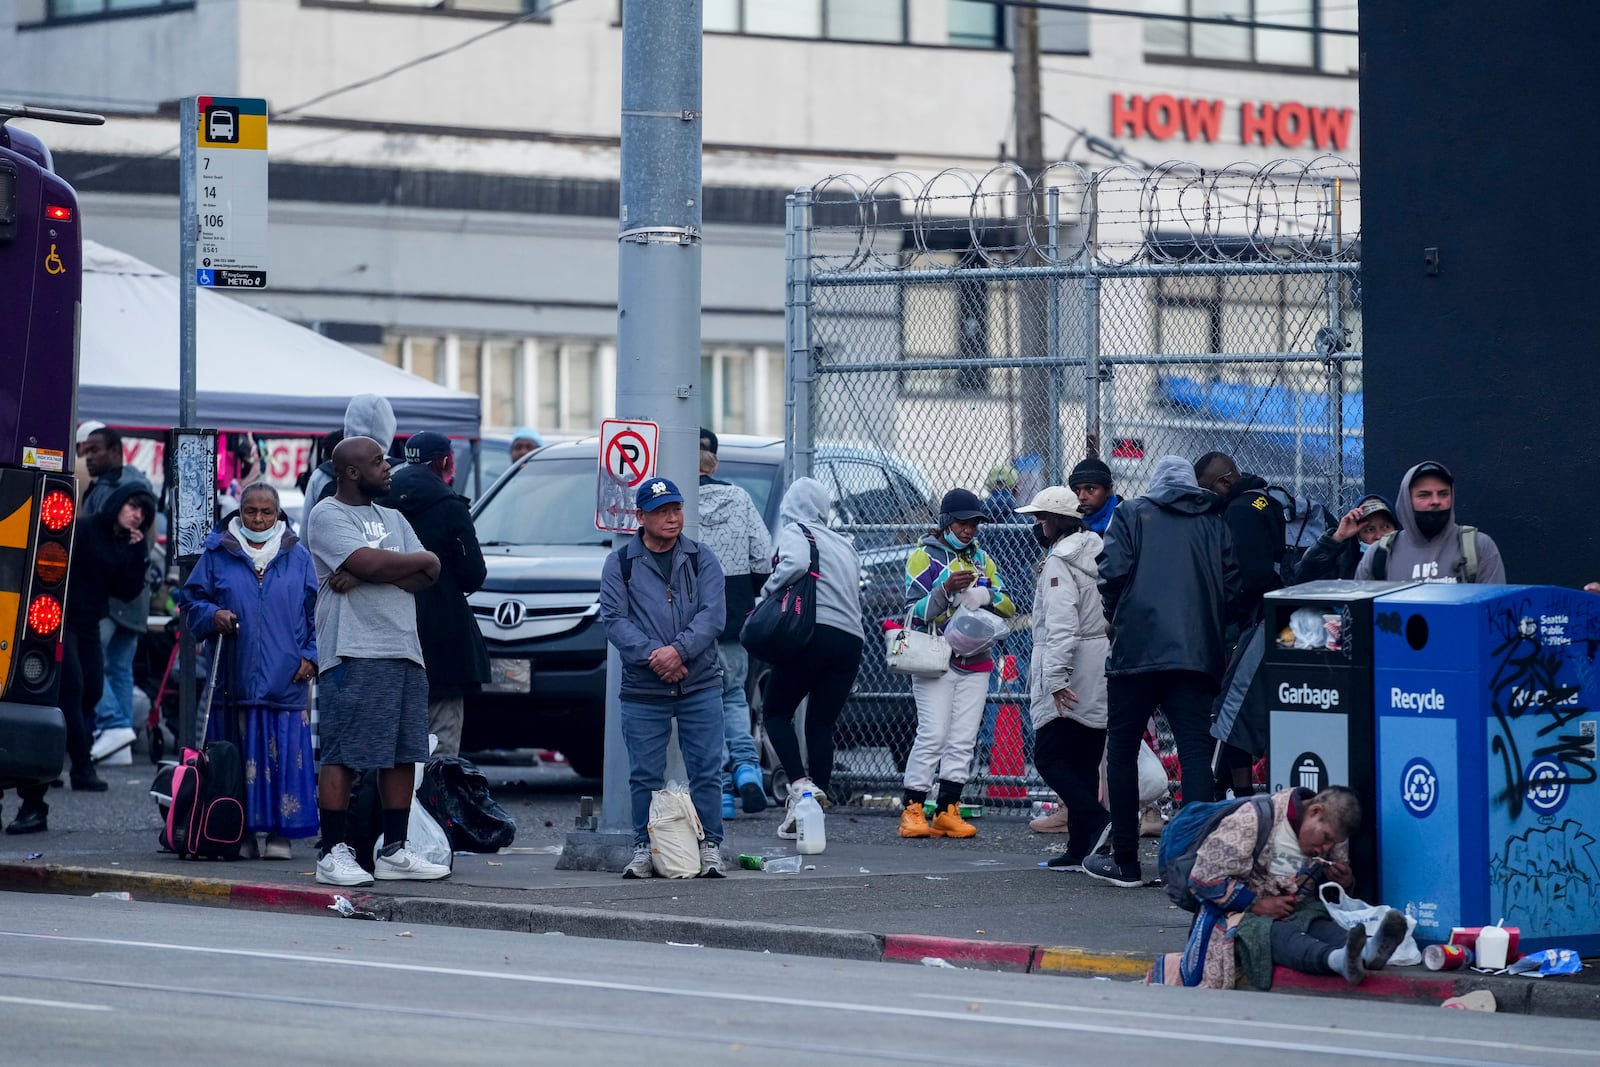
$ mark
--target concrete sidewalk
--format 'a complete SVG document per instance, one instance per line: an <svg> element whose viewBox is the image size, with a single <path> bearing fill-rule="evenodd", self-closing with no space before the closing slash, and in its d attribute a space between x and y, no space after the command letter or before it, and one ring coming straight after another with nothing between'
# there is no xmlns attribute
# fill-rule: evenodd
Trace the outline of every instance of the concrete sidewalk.
<svg viewBox="0 0 1600 1067"><path fill-rule="evenodd" d="M524 795L502 769L495 792L519 820L518 845L498 855L457 855L452 879L433 883L381 883L369 889L335 890L314 883L309 842L298 845L294 861L185 862L155 849L158 823L142 767L113 778L113 793L95 798L53 790L50 832L0 839L0 889L74 893L127 892L138 898L327 914L336 893L372 916L388 921L680 943L840 958L883 960L1132 980L1142 978L1156 954L1181 949L1190 921L1159 889L1119 890L1074 874L1059 874L1037 866L1062 839L1027 833L1024 819L990 815L972 841L900 840L892 813L839 807L830 813L828 850L803 861L815 869L785 875L730 869L725 880L622 880L616 874L555 870L558 851L577 804L569 792L534 789ZM1502 1010L1600 1019L1600 971L1589 967L1582 976L1540 980L1433 974L1417 967L1390 970L1353 989L1342 981L1281 973L1278 989L1433 1003L1476 987L1493 991ZM775 839L776 811L730 821L724 848L731 867L736 854L794 855L793 843ZM1144 841L1146 872L1154 876L1154 841Z"/></svg>

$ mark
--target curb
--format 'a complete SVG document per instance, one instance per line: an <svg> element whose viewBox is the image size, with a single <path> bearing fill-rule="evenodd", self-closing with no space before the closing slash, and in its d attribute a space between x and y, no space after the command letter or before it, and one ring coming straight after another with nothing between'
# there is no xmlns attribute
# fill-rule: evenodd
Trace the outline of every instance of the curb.
<svg viewBox="0 0 1600 1067"><path fill-rule="evenodd" d="M336 895L344 895L357 907L392 922L619 940L666 942L704 947L854 960L917 963L930 956L957 967L1090 978L1142 980L1153 960L1136 954L909 934L880 935L871 932L549 905L481 902L229 881L224 879L58 865L0 863L0 890L74 894L127 891L140 899L327 915ZM1275 967L1273 992L1433 1004L1479 988L1494 992L1500 1012L1588 1019L1600 1018L1600 986L1461 974L1373 974L1361 986L1350 986L1342 978L1305 975Z"/></svg>

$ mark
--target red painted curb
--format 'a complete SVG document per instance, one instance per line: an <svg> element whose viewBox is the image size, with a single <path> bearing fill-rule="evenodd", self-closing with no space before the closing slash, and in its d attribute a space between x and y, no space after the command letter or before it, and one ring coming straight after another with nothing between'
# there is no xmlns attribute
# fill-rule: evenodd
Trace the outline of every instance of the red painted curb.
<svg viewBox="0 0 1600 1067"><path fill-rule="evenodd" d="M252 906L314 911L327 909L333 902L335 894L329 891L270 884L237 883L231 887L229 897L233 901Z"/></svg>
<svg viewBox="0 0 1600 1067"><path fill-rule="evenodd" d="M918 962L925 957L937 957L956 965L974 965L996 970L1028 972L1037 946L918 935L891 934L884 937L883 960Z"/></svg>
<svg viewBox="0 0 1600 1067"><path fill-rule="evenodd" d="M1382 973L1369 975L1360 985L1352 986L1341 977L1308 975L1279 966L1274 968L1272 990L1293 990L1347 996L1366 996L1441 1001L1457 994L1454 980L1413 977Z"/></svg>

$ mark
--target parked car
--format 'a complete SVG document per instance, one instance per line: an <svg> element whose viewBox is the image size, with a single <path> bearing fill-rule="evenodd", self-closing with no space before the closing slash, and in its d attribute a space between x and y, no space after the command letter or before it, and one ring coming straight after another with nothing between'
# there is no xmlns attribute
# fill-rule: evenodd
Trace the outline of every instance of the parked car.
<svg viewBox="0 0 1600 1067"><path fill-rule="evenodd" d="M605 672L607 648L598 602L601 569L612 544L609 535L594 528L599 439L552 443L520 460L490 487L474 508L474 521L488 566L486 585L468 599L488 645L492 678L481 693L467 696L463 748L470 750L540 747L562 750L578 774L598 777L603 767ZM866 550L912 539L892 526L925 527L932 515L931 491L924 477L900 460L850 445L823 445L815 455L814 474L834 487L839 504L834 522L868 522L891 529L868 530L857 537ZM776 526L782 485L783 443L777 439L724 435L720 440L718 477L745 488L771 528ZM884 712L872 703L848 709L839 729L841 740L849 744L851 715L860 710L864 728ZM915 723L907 692L895 714ZM752 682L759 695L761 671Z"/></svg>

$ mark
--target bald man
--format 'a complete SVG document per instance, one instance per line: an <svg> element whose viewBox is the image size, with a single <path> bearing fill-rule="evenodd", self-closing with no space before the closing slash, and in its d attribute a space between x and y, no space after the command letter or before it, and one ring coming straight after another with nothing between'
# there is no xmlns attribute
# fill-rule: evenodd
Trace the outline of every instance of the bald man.
<svg viewBox="0 0 1600 1067"><path fill-rule="evenodd" d="M413 593L434 583L441 569L436 555L425 550L402 513L373 503L390 491L391 471L382 446L371 438L351 437L336 446L332 459L338 491L315 505L307 521L307 536L318 579L316 622L319 655L318 700L321 759L318 800L322 834L318 845L317 882L341 886L372 885L374 880L431 880L449 876L450 868L424 860L410 851L406 841L414 782L414 763L428 759L428 688ZM377 773L382 807L384 847L375 858L373 875L364 870L349 844L348 805L356 771Z"/></svg>

